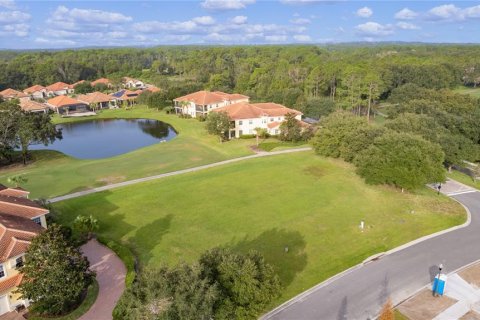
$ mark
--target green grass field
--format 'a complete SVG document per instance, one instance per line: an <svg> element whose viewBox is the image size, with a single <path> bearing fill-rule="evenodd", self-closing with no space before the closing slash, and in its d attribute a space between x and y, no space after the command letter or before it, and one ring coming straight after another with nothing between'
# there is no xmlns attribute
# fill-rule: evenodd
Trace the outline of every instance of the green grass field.
<svg viewBox="0 0 480 320"><path fill-rule="evenodd" d="M480 98L480 87L478 88L466 87L462 86L455 89L454 92L462 94L468 94L478 98Z"/></svg>
<svg viewBox="0 0 480 320"><path fill-rule="evenodd" d="M466 185L470 186L474 188L480 188L480 182L478 181L473 181L472 177L471 177L466 174L456 170L452 170L452 172L447 172L447 177L460 182Z"/></svg>
<svg viewBox="0 0 480 320"><path fill-rule="evenodd" d="M241 139L220 143L216 137L207 134L204 128L204 124L193 119L181 119L176 116L140 107L129 110L104 110L97 116L87 118L148 118L160 120L171 124L179 133L177 137L167 143L162 143L139 149L129 153L110 158L95 160L81 160L72 158L58 152L50 151L40 151L32 152L34 159L28 166L18 165L0 169L0 183L6 183L9 176L20 174L24 174L28 181L23 187L31 191L32 198L42 197L46 198L131 179L182 169L242 156L254 153L247 147L255 142ZM55 117L54 120L58 123L82 120L77 118L63 118ZM117 143L122 143L121 135Z"/></svg>
<svg viewBox="0 0 480 320"><path fill-rule="evenodd" d="M465 222L465 213L460 205L425 188L414 194L404 193L389 187L367 185L355 173L353 166L340 161L322 158L308 151L300 153L261 158L113 190L54 204L55 214L61 223L70 224L78 214L93 215L99 219L101 236L126 244L138 256L141 266L155 266L195 260L206 250L215 246L225 246L242 253L255 248L276 268L285 287L281 297L276 303L286 300L325 279L362 261L373 254L384 251L424 235ZM362 233L357 225L365 219L366 229Z"/></svg>

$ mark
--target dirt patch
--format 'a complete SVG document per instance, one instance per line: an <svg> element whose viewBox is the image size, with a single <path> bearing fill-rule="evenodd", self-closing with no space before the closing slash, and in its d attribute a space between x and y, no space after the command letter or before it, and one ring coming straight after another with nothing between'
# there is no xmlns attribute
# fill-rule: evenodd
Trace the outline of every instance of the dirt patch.
<svg viewBox="0 0 480 320"><path fill-rule="evenodd" d="M125 181L126 177L124 176L108 176L96 180L101 185L107 185L120 182Z"/></svg>
<svg viewBox="0 0 480 320"><path fill-rule="evenodd" d="M319 178L323 177L325 175L325 171L322 167L316 166L308 166L310 167L306 167L303 171L308 175L310 175L314 177Z"/></svg>
<svg viewBox="0 0 480 320"><path fill-rule="evenodd" d="M446 296L438 297L434 297L431 290L425 289L410 299L401 304L398 308L400 312L411 320L430 320L434 318L442 312L457 302L458 301Z"/></svg>
<svg viewBox="0 0 480 320"><path fill-rule="evenodd" d="M474 311L470 311L467 313L458 320L480 320L480 314Z"/></svg>
<svg viewBox="0 0 480 320"><path fill-rule="evenodd" d="M477 289L479 289L480 287L480 262L479 262L465 269L458 273L460 277L461 277L470 284Z"/></svg>
<svg viewBox="0 0 480 320"><path fill-rule="evenodd" d="M200 157L192 157L191 156L190 161L200 161L203 159Z"/></svg>

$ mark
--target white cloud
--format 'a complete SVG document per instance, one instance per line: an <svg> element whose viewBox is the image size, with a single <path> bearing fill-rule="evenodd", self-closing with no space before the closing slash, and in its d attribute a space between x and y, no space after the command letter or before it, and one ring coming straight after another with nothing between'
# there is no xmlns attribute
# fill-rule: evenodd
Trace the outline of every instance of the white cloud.
<svg viewBox="0 0 480 320"><path fill-rule="evenodd" d="M0 7L2 7L13 10L14 9L16 8L15 2L12 0L0 0Z"/></svg>
<svg viewBox="0 0 480 320"><path fill-rule="evenodd" d="M345 0L280 0L281 3L289 5L300 5L319 4L331 4L344 1Z"/></svg>
<svg viewBox="0 0 480 320"><path fill-rule="evenodd" d="M201 4L202 7L206 9L213 10L235 10L242 9L246 8L247 5L255 3L255 0L204 0Z"/></svg>
<svg viewBox="0 0 480 320"><path fill-rule="evenodd" d="M407 22L401 21L396 24L397 27L404 30L416 30L420 29L419 27L414 24Z"/></svg>
<svg viewBox="0 0 480 320"><path fill-rule="evenodd" d="M268 42L272 42L276 43L285 42L289 39L288 38L286 35L273 35L269 36L265 36L265 40Z"/></svg>
<svg viewBox="0 0 480 320"><path fill-rule="evenodd" d="M368 23L361 24L356 26L355 29L357 30L357 34L368 37L377 37L386 36L390 35L394 33L393 26L389 24L385 25L380 24L375 22L366 22Z"/></svg>
<svg viewBox="0 0 480 320"><path fill-rule="evenodd" d="M459 8L452 4L446 4L448 5L443 5L435 7L428 11L428 17L433 20L463 20L464 18L463 14L462 9Z"/></svg>
<svg viewBox="0 0 480 320"><path fill-rule="evenodd" d="M465 18L470 19L480 18L480 5L476 5L478 6L469 7L463 10L464 16Z"/></svg>
<svg viewBox="0 0 480 320"><path fill-rule="evenodd" d="M196 17L192 19L192 21L199 25L211 25L215 24L215 20L210 16L202 16L200 17Z"/></svg>
<svg viewBox="0 0 480 320"><path fill-rule="evenodd" d="M28 21L31 18L30 14L19 11L3 11L5 12L0 12L0 24L3 24L16 23Z"/></svg>
<svg viewBox="0 0 480 320"><path fill-rule="evenodd" d="M312 40L310 36L308 35L294 35L293 38L298 42L311 42Z"/></svg>
<svg viewBox="0 0 480 320"><path fill-rule="evenodd" d="M199 28L197 24L193 21L189 20L190 21L175 21L171 22L149 21L137 23L133 24L133 29L138 32L147 33L159 33L164 31L171 32L175 34L190 33L196 33Z"/></svg>
<svg viewBox="0 0 480 320"><path fill-rule="evenodd" d="M124 15L120 13L112 12L90 9L76 9L78 8L69 9L64 6L59 6L56 10L52 15L50 21L55 22L61 23L63 22L81 24L94 24L99 25L112 24L123 23L132 21L132 18Z"/></svg>
<svg viewBox="0 0 480 320"><path fill-rule="evenodd" d="M11 36L13 35L19 37L24 37L28 36L30 28L31 27L27 24L21 23L17 24L9 24L1 26L0 27L0 36Z"/></svg>
<svg viewBox="0 0 480 320"><path fill-rule="evenodd" d="M306 18L297 18L290 20L291 23L301 25L310 24L311 22L311 20Z"/></svg>
<svg viewBox="0 0 480 320"><path fill-rule="evenodd" d="M418 15L418 13L409 9L410 8L403 8L403 9L397 12L394 17L398 20L411 20L417 17Z"/></svg>
<svg viewBox="0 0 480 320"><path fill-rule="evenodd" d="M76 44L76 42L72 40L60 40L48 38L41 37L37 37L34 41L35 43L42 44L50 46L72 46Z"/></svg>
<svg viewBox="0 0 480 320"><path fill-rule="evenodd" d="M239 25L244 24L246 23L248 18L245 16L235 16L232 20L231 19L232 23Z"/></svg>
<svg viewBox="0 0 480 320"><path fill-rule="evenodd" d="M373 10L368 7L364 7L357 10L356 15L362 18L368 18L372 16L373 14Z"/></svg>

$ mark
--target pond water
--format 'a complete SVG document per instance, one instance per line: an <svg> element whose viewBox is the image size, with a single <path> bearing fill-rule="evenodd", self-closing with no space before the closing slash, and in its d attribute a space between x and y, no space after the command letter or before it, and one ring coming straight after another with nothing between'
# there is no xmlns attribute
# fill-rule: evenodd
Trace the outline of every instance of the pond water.
<svg viewBox="0 0 480 320"><path fill-rule="evenodd" d="M122 154L157 143L167 142L176 136L175 130L168 124L160 121L149 119L96 119L71 123L61 124L56 127L62 129L63 140L55 140L55 142L47 146L41 145L32 145L29 150L55 150L76 158L83 159L93 159L106 158Z"/></svg>

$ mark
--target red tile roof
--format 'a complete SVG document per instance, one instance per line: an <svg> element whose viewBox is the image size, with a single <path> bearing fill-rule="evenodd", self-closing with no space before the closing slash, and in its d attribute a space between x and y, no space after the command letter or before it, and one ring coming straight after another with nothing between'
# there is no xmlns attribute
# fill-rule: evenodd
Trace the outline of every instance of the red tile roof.
<svg viewBox="0 0 480 320"><path fill-rule="evenodd" d="M44 90L47 89L43 86L39 85L34 85L30 87L25 89L25 90L22 91L27 94L31 94L35 92L42 91L40 90Z"/></svg>
<svg viewBox="0 0 480 320"><path fill-rule="evenodd" d="M268 123L267 126L268 128L272 129L280 126L281 124L281 122L270 122L272 123Z"/></svg>
<svg viewBox="0 0 480 320"><path fill-rule="evenodd" d="M94 93L90 93L83 95L78 95L76 98L77 100L82 101L89 104L92 103L97 103L108 102L114 100L114 98L108 95L101 92L92 92Z"/></svg>
<svg viewBox="0 0 480 320"><path fill-rule="evenodd" d="M8 88L0 92L0 96L10 99L27 97L29 96L24 93L10 88Z"/></svg>
<svg viewBox="0 0 480 320"><path fill-rule="evenodd" d="M100 78L96 80L90 83L92 84L90 85L94 86L98 84L103 84L107 85L112 83L111 82L109 79L105 78Z"/></svg>
<svg viewBox="0 0 480 320"><path fill-rule="evenodd" d="M0 194L0 213L2 213L31 219L39 216L47 214L49 211L39 205L35 202L26 198L3 195Z"/></svg>
<svg viewBox="0 0 480 320"><path fill-rule="evenodd" d="M69 86L74 87L85 82L85 80L81 80L79 81L78 81L74 83L71 85Z"/></svg>
<svg viewBox="0 0 480 320"><path fill-rule="evenodd" d="M174 99L174 101L186 101L201 105L205 105L217 103L220 103L224 101L234 101L244 99L249 99L249 97L244 95L238 94L230 94L218 91L212 92L203 90L193 93Z"/></svg>
<svg viewBox="0 0 480 320"><path fill-rule="evenodd" d="M10 188L0 184L0 195L10 196L15 197L26 197L28 196L30 192L23 189L19 187L14 188Z"/></svg>
<svg viewBox="0 0 480 320"><path fill-rule="evenodd" d="M153 93L161 91L158 87L153 86L149 86L149 87L145 89L145 90L149 91Z"/></svg>
<svg viewBox="0 0 480 320"><path fill-rule="evenodd" d="M30 100L21 100L20 103L20 107L25 111L37 111L44 110L48 109L48 106L43 103L40 103L36 101Z"/></svg>
<svg viewBox="0 0 480 320"><path fill-rule="evenodd" d="M263 116L269 117L273 117L284 116L289 113L292 113L296 115L301 115L301 112L293 109L288 108L282 105L274 103L257 103L253 104L242 102L229 105L212 110L214 112L227 112L231 119L233 120L250 119L259 118Z"/></svg>
<svg viewBox="0 0 480 320"><path fill-rule="evenodd" d="M1 281L0 282L0 292L4 292L8 290L18 286L21 282L23 278L23 274L21 273L17 273L17 274L7 278L5 280Z"/></svg>
<svg viewBox="0 0 480 320"><path fill-rule="evenodd" d="M58 96L48 100L47 103L57 108L66 106L82 104L87 104L84 102L82 102L69 97L65 95L62 95Z"/></svg>
<svg viewBox="0 0 480 320"><path fill-rule="evenodd" d="M70 89L72 88L72 86L63 82L57 82L55 83L50 85L45 88L49 91L58 91Z"/></svg>

